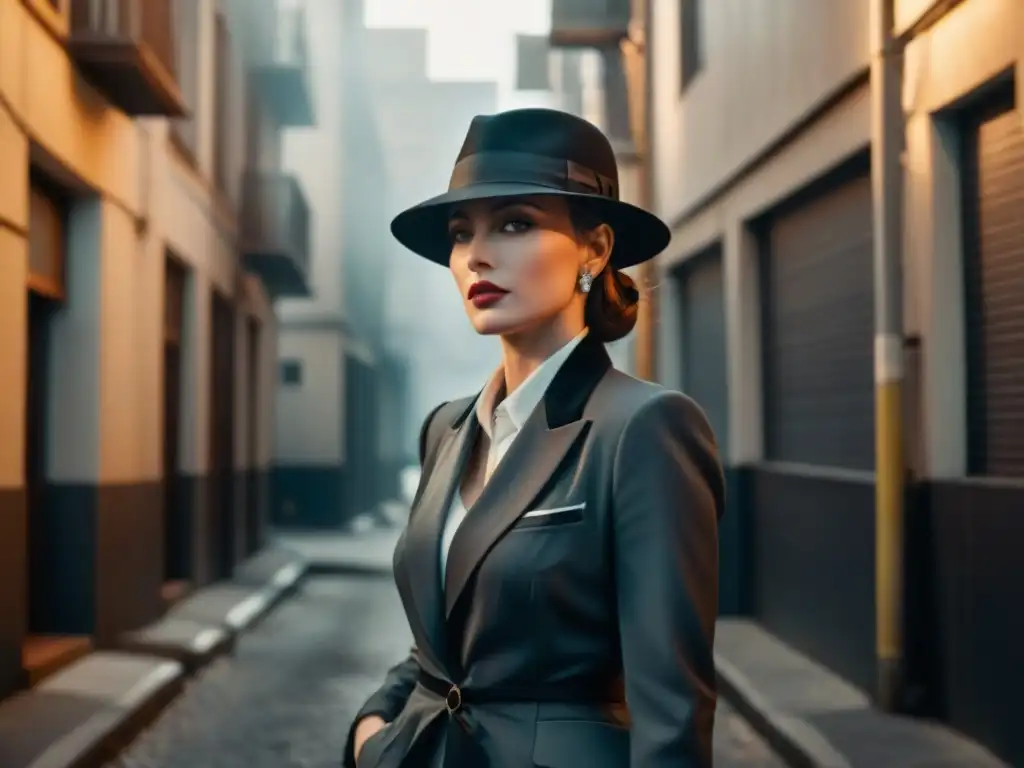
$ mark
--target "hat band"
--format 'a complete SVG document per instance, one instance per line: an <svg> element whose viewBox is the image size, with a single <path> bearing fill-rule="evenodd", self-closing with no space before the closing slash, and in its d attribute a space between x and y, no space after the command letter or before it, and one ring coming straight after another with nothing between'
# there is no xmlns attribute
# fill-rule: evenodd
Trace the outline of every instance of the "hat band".
<svg viewBox="0 0 1024 768"><path fill-rule="evenodd" d="M450 178L449 191L484 183L517 183L532 184L562 191L598 195L618 201L618 189L615 181L587 167L569 160L560 159L530 153L494 151L477 153L468 156L456 163Z"/></svg>

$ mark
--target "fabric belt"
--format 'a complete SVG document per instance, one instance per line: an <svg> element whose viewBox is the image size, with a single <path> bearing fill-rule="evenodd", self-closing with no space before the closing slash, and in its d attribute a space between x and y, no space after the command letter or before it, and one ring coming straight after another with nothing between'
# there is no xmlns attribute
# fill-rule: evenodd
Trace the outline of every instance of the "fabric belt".
<svg viewBox="0 0 1024 768"><path fill-rule="evenodd" d="M533 687L520 689L508 688L484 689L463 689L458 685L421 670L418 680L423 687L442 698L450 715L458 713L467 706L491 703L541 703L592 704L597 705L619 703L608 695L609 691L608 686L596 687L562 685L545 689Z"/></svg>
<svg viewBox="0 0 1024 768"><path fill-rule="evenodd" d="M423 687L444 700L448 715L444 737L440 743L433 764L439 768L489 768L487 756L475 735L476 724L472 718L466 716L465 707L490 703L551 703L600 705L619 703L610 696L608 686L599 689L582 686L561 685L547 689L532 687L528 689L463 689L458 685L447 680L435 677L421 670L418 680Z"/></svg>

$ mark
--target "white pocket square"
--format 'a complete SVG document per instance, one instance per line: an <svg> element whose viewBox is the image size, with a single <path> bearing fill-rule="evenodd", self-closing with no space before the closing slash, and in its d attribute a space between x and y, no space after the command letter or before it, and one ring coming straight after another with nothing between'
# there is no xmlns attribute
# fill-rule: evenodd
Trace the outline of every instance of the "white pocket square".
<svg viewBox="0 0 1024 768"><path fill-rule="evenodd" d="M538 509L532 510L524 514L522 518L534 518L547 516L560 513L581 510L585 509L585 503L582 503L574 505L545 509Z"/></svg>

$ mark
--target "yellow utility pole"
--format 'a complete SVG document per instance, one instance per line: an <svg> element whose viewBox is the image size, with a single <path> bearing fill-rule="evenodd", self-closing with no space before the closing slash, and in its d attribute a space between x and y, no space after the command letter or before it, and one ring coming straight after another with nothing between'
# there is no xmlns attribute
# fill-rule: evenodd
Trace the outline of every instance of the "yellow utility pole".
<svg viewBox="0 0 1024 768"><path fill-rule="evenodd" d="M651 211L653 205L654 192L651 158L650 126L652 107L651 89L652 83L652 63L650 57L650 36L651 0L632 0L632 11L628 37L622 42L622 53L628 81L631 128L638 161L639 205ZM636 333L636 373L639 378L653 380L656 376L656 340L658 307L655 288L657 269L652 260L640 266L637 271L637 282L641 292Z"/></svg>
<svg viewBox="0 0 1024 768"><path fill-rule="evenodd" d="M871 170L874 211L875 380L876 442L876 641L877 680L876 701L881 708L891 711L899 707L903 681L903 558L904 456L902 400L904 373L902 298L902 190L903 186L902 155L905 131L902 107L902 49L894 34L894 0L872 0L870 12L871 36Z"/></svg>

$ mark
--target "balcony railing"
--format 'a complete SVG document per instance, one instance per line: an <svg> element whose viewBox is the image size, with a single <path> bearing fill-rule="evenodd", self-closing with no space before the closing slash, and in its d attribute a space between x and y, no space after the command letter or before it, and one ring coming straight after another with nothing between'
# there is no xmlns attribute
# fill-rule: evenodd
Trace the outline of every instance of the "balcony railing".
<svg viewBox="0 0 1024 768"><path fill-rule="evenodd" d="M179 117L186 115L186 107L175 76L175 39L172 0L71 0L68 49L86 78L117 107L130 116L158 116Z"/></svg>
<svg viewBox="0 0 1024 768"><path fill-rule="evenodd" d="M631 14L631 0L552 0L551 26L550 39L553 47L573 47L602 48L615 45L627 36Z"/></svg>
<svg viewBox="0 0 1024 768"><path fill-rule="evenodd" d="M308 19L304 7L299 6L282 10L278 14L274 45L262 61L258 62L255 72L263 88L268 103L282 126L292 126L307 127L315 124L315 113L310 75L307 30Z"/></svg>
<svg viewBox="0 0 1024 768"><path fill-rule="evenodd" d="M309 295L310 227L310 211L300 183L295 177L287 174L250 171L244 177L241 222L241 244L246 268L260 277L273 297L301 297Z"/></svg>

